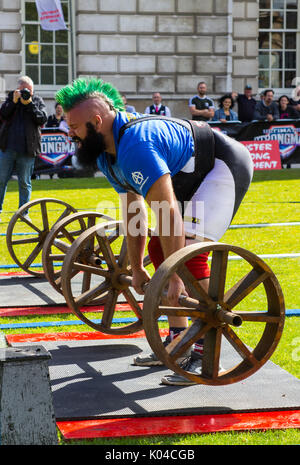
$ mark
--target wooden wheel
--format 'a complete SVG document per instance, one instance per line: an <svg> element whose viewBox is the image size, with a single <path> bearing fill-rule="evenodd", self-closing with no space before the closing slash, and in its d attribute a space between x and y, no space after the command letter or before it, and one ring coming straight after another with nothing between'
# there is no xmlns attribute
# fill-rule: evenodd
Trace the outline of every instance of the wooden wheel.
<svg viewBox="0 0 300 465"><path fill-rule="evenodd" d="M113 221L103 224L98 224L85 231L75 240L66 254L62 269L62 290L69 308L85 323L98 331L109 334L128 334L136 332L142 329L142 318L141 309L137 298L129 288L129 284L118 281L120 276L130 276L131 271L128 259L126 240L123 234L121 222ZM137 316L138 320L122 326L113 327L112 322L118 298L122 294L126 301ZM89 313L84 313L84 307L88 305L96 305L103 302L103 297L106 297L101 321L94 321ZM150 263L149 257L145 257L145 266Z"/></svg>
<svg viewBox="0 0 300 465"><path fill-rule="evenodd" d="M149 344L158 358L174 371L199 384L216 385L225 385L240 381L256 372L271 356L278 344L283 330L285 315L284 298L279 284L274 274L267 264L253 253L239 247L219 243L208 242L188 246L176 252L161 265L152 278L146 290L143 308L144 327ZM194 320L183 333L166 348L163 345L159 332L159 319L162 315L187 316ZM199 254L208 251L212 253L209 288L207 292L198 283L185 266L186 261ZM186 371L178 365L177 360L193 343L204 336L204 349L201 375L195 375ZM190 297L181 297L179 307L170 307L160 304L170 277L175 271L181 277ZM220 364L225 370L221 371Z"/></svg>
<svg viewBox="0 0 300 465"><path fill-rule="evenodd" d="M61 280L61 270L64 259L67 252L77 237L79 237L82 232L90 228L99 222L112 220L112 218L101 213L86 211L72 214L58 222L52 227L44 243L42 254L42 260L45 276L51 285L60 293L62 293Z"/></svg>
<svg viewBox="0 0 300 465"><path fill-rule="evenodd" d="M7 246L11 256L17 265L31 275L40 277L44 277L44 273L41 262L41 255L45 240L51 228L54 224L77 210L67 203L63 201L52 198L44 198L35 200L23 205L12 217L7 229L6 240ZM23 216L26 211L28 211L29 219Z"/></svg>

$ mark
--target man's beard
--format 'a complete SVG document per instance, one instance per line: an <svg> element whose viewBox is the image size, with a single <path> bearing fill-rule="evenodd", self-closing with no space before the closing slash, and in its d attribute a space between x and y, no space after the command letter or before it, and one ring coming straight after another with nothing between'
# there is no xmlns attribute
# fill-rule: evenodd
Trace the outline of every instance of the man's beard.
<svg viewBox="0 0 300 465"><path fill-rule="evenodd" d="M106 146L103 135L101 133L97 133L95 129L91 123L86 123L87 130L87 134L84 140L76 137L72 139L76 142L79 142L76 153L76 156L80 165L85 168L93 168L95 171L97 168L97 160L98 156L106 150Z"/></svg>

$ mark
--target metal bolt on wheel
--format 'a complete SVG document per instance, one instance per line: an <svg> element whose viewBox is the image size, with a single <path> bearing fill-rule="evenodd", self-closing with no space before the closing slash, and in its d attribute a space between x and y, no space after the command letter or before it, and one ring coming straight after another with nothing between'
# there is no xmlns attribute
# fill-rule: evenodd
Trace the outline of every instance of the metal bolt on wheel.
<svg viewBox="0 0 300 465"><path fill-rule="evenodd" d="M274 274L267 264L256 255L242 248L220 243L206 242L188 246L176 252L166 259L153 276L146 289L143 308L143 322L148 342L158 358L170 369L196 383L210 385L225 385L240 381L256 372L270 358L278 344L283 330L285 315L284 298L279 284ZM193 323L170 345L164 348L159 331L159 317L164 316L186 316L191 318ZM212 252L211 274L207 292L185 267L185 262L204 252ZM201 375L192 374L179 366L177 359L198 340L204 336L204 349ZM176 272L185 283L189 297L182 296L178 308L161 304L170 276ZM257 306L263 300L265 308L257 310ZM254 338L254 347L250 347L249 342ZM219 370L224 361L224 370ZM237 277L237 267L240 274ZM226 356L229 350L230 357Z"/></svg>
<svg viewBox="0 0 300 465"><path fill-rule="evenodd" d="M9 252L15 263L22 269L33 276L44 277L44 272L41 265L41 255L45 240L52 226L62 219L77 211L74 207L63 201L52 198L43 198L29 202L18 209L11 219L7 229L6 241ZM23 215L28 211L29 218Z"/></svg>

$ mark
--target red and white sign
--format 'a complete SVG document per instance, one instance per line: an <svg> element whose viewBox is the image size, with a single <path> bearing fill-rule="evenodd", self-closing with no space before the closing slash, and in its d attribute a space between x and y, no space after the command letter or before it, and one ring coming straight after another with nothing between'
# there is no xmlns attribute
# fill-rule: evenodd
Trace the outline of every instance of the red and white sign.
<svg viewBox="0 0 300 465"><path fill-rule="evenodd" d="M280 151L279 144L278 140L271 140L269 141L242 141L241 143L245 145L251 154L254 166L254 170L274 170L282 168L281 163Z"/></svg>
<svg viewBox="0 0 300 465"><path fill-rule="evenodd" d="M40 22L40 24L42 29L51 31L58 30L63 30L67 29L64 18L61 5L60 0L36 0L36 5Z"/></svg>

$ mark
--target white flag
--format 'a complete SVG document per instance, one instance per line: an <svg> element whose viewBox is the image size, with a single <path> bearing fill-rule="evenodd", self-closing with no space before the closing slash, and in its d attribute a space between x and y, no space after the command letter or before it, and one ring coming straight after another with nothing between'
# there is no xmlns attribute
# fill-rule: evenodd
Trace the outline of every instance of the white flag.
<svg viewBox="0 0 300 465"><path fill-rule="evenodd" d="M36 0L36 5L40 22L41 27L42 29L51 31L56 30L63 30L67 29L64 18L61 5L60 0Z"/></svg>

